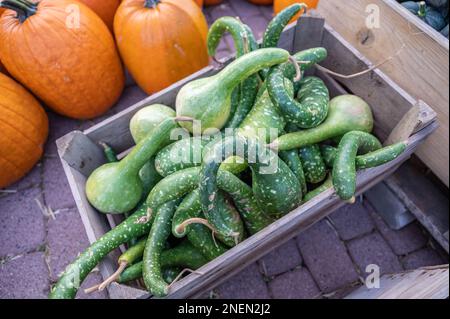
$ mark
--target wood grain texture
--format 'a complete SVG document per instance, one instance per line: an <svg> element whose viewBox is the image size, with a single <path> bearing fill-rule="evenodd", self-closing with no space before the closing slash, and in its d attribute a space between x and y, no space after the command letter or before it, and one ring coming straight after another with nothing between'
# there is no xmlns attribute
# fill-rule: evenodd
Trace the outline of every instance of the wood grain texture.
<svg viewBox="0 0 450 319"><path fill-rule="evenodd" d="M439 35L421 21L408 13L393 0L360 0L349 3L341 0L328 0L320 2L318 11L334 29L370 60L374 63L380 62L397 52L404 45L406 46L395 59L379 68L383 71L405 90L416 98L423 100L437 112L439 121L441 126L437 131L418 151L419 156L448 187L449 183L449 172L448 168L449 156L449 144L448 140L449 132L449 51L448 40ZM369 4L376 4L380 9L380 28L369 30L366 26L366 9Z"/></svg>
<svg viewBox="0 0 450 319"><path fill-rule="evenodd" d="M449 264L440 266L428 267L396 274L386 275L382 276L380 280L380 289L369 289L363 286L350 294L344 299L447 299L449 296Z"/></svg>

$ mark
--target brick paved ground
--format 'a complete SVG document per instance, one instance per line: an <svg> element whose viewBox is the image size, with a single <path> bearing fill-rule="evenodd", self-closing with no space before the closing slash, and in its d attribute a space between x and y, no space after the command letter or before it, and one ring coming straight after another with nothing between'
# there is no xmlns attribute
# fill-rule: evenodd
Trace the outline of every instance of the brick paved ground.
<svg viewBox="0 0 450 319"><path fill-rule="evenodd" d="M415 223L398 232L389 229L369 205L365 202L341 209L268 255L213 291L210 296L229 298L336 298L365 276L365 269L368 264L379 264L383 273L448 262L448 256L437 251L430 245L429 236ZM145 97L144 93L136 87L131 86L126 89L120 102L108 113L95 121L82 122L63 118L49 112L51 130L44 157L31 173L15 185L7 188L15 192L0 194L0 294L0 298L45 298L63 268L71 261L89 244L56 152L55 139L75 129L84 129L120 111ZM259 38L272 15L271 7L256 7L243 0L234 0L205 10L209 22L223 15L240 16L242 20L253 28ZM218 58L228 55L234 48L228 37L221 45L218 51ZM95 270L89 277L84 286L89 286L99 282L100 276ZM54 214L44 214L39 205L50 207ZM106 293L96 293L89 298L106 298ZM82 293L78 298L87 298Z"/></svg>

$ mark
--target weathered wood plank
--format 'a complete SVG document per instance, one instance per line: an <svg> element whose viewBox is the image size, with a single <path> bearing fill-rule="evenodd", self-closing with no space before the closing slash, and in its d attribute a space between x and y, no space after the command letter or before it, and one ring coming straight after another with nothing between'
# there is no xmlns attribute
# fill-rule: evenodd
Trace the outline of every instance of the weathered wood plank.
<svg viewBox="0 0 450 319"><path fill-rule="evenodd" d="M449 264L440 266L426 267L411 271L403 272L389 275L385 275L380 278L380 288L370 289L364 286L361 287L344 298L347 299L447 299L449 296Z"/></svg>
<svg viewBox="0 0 450 319"><path fill-rule="evenodd" d="M401 7L395 0L364 0L352 1L351 5L341 0L326 0L319 3L318 11L332 28L348 41L359 51L372 61L378 63L395 54L405 45L397 57L379 68L401 87L417 99L422 99L436 111L441 126L438 130L418 151L418 155L448 187L449 183L449 145L448 141L449 131L449 41ZM366 20L369 15L366 10L370 4L380 9L380 28L367 29ZM351 73L351 70L341 69L342 72ZM396 112L395 107L391 112Z"/></svg>

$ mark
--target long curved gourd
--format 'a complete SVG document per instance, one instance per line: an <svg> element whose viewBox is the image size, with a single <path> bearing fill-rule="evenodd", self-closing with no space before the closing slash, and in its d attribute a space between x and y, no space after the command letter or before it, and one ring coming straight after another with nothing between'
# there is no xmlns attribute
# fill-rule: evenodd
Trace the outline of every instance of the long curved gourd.
<svg viewBox="0 0 450 319"><path fill-rule="evenodd" d="M147 234L150 230L153 220L146 218L148 208L144 203L137 211L123 222L104 235L83 252L78 257L73 263L67 266L63 274L59 279L57 283L51 290L49 297L51 299L73 299L81 284L90 272L96 267L98 263L112 251L121 245L126 243L134 238L138 238Z"/></svg>
<svg viewBox="0 0 450 319"><path fill-rule="evenodd" d="M179 92L176 99L176 108L178 116L187 117L200 121L202 133L210 129L222 130L230 115L231 103L231 96L234 89L245 79L262 69L288 61L290 53L285 50L272 48L270 49L262 49L249 53L234 61L227 66L220 72L214 76L193 81L184 86ZM193 133L193 123L183 123L182 126Z"/></svg>
<svg viewBox="0 0 450 319"><path fill-rule="evenodd" d="M338 149L334 163L332 175L333 175L333 185L339 197L344 200L353 201L356 190L356 157L359 150L363 153L373 152L382 148L382 145L377 138L370 134L358 131L352 131L347 133L346 133L339 143Z"/></svg>
<svg viewBox="0 0 450 319"><path fill-rule="evenodd" d="M332 176L333 175L329 174L327 179L325 180L323 184L311 191L306 194L303 199L303 203L304 201L305 203L309 201L315 197L328 190L333 187L333 183Z"/></svg>
<svg viewBox="0 0 450 319"><path fill-rule="evenodd" d="M269 23L263 36L261 47L264 48L277 47L280 38L283 31L292 18L297 15L304 6L304 5L296 3L284 9L275 16ZM269 69L265 69L260 72L261 79L266 79Z"/></svg>
<svg viewBox="0 0 450 319"><path fill-rule="evenodd" d="M365 132L371 132L373 128L373 115L370 106L363 100L359 97L354 95L342 95L334 98L330 102L328 118L320 125L314 128L287 134L280 137L269 145L269 147L280 151L300 148L306 146L316 144L335 137L343 135L350 131L357 130Z"/></svg>
<svg viewBox="0 0 450 319"><path fill-rule="evenodd" d="M316 77L307 77L300 81L300 85L301 89L298 93L297 100L286 92L283 70L283 66L275 66L269 73L267 81L268 91L273 103L281 110L284 116L287 121L297 125L301 128L312 128L317 126L325 120L328 114L329 104L329 93L328 89L323 81Z"/></svg>
<svg viewBox="0 0 450 319"><path fill-rule="evenodd" d="M161 254L164 249L164 245L171 233L171 221L176 209L179 200L175 200L161 205L158 209L147 240L143 256L143 264L142 269L144 282L148 290L154 295L158 297L163 297L168 294L169 286L165 281L162 275Z"/></svg>
<svg viewBox="0 0 450 319"><path fill-rule="evenodd" d="M89 201L95 208L104 213L124 213L133 209L138 203L142 197L143 189L142 182L139 177L139 171L152 157L160 148L162 144L167 138L172 130L178 126L175 118L171 118L164 121L154 129L152 133L148 135L134 148L130 154L121 161L117 163L108 163L101 166L94 171L89 177L86 184L86 194Z"/></svg>
<svg viewBox="0 0 450 319"><path fill-rule="evenodd" d="M240 150L242 157L247 160L252 171L252 175L253 191L260 208L270 215L279 216L288 213L300 203L302 195L300 185L297 178L283 161L274 153L267 149L256 140L240 136L232 136L224 139L224 141L215 145L208 152L204 157L199 185L203 212L208 220L216 229L221 227L225 223L220 217L216 210L217 204L218 181L217 174L221 161L233 155L236 149ZM283 198L282 202L279 198Z"/></svg>

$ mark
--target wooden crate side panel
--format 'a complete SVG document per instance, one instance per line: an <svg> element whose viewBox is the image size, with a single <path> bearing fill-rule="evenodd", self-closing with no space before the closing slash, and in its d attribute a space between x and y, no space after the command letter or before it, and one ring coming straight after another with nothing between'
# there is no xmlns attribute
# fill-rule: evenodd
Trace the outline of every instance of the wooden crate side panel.
<svg viewBox="0 0 450 319"><path fill-rule="evenodd" d="M352 1L351 5L341 0L328 0L320 2L318 11L326 20L328 24L332 27L358 50L374 63L378 63L397 52L404 44L405 47L396 58L379 68L400 86L417 99L422 99L436 111L441 126L437 131L418 151L419 156L440 178L448 187L449 179L448 163L449 159L449 144L448 140L449 132L449 57L448 40L438 41L433 35L423 31L429 27L424 26L408 13L398 6L394 0L364 0ZM369 15L365 9L370 5L376 5L380 10L380 27L368 30L366 24L366 19ZM342 72L348 72L344 68Z"/></svg>

